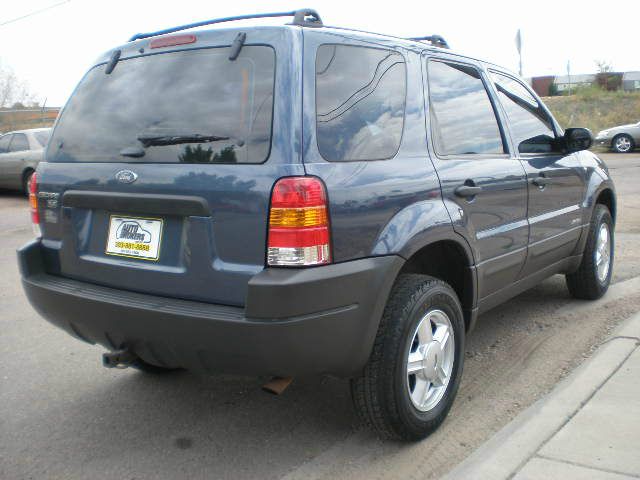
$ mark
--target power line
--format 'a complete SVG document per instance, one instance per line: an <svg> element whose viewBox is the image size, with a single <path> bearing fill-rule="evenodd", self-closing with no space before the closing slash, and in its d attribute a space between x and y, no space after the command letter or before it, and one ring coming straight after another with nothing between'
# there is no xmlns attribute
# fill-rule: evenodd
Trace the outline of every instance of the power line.
<svg viewBox="0 0 640 480"><path fill-rule="evenodd" d="M38 10L32 12L16 18L0 23L0 27L9 24L16 22L20 20L25 19L43 12L57 7L70 2L72 0L65 0L49 6L48 6Z"/></svg>

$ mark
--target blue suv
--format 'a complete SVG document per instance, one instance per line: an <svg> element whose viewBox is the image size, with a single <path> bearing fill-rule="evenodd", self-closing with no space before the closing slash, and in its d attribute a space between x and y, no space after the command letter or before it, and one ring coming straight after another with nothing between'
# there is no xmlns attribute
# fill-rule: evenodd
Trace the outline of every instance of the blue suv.
<svg viewBox="0 0 640 480"><path fill-rule="evenodd" d="M522 80L498 66L450 52L442 36L404 39L323 25L315 10L219 19L140 35L100 57L80 82L57 121L45 155L30 186L31 215L37 238L18 251L23 285L31 304L44 318L79 339L105 347L104 364L158 372L175 368L284 377L308 374L328 374L350 378L355 407L365 421L384 438L421 439L440 425L452 405L462 374L465 338L480 314L555 274L565 274L569 291L577 298L596 299L605 294L611 278L616 207L614 188L605 164L588 149L593 141L588 129L562 129L542 102ZM193 31L189 28L246 18L292 15L292 24Z"/></svg>

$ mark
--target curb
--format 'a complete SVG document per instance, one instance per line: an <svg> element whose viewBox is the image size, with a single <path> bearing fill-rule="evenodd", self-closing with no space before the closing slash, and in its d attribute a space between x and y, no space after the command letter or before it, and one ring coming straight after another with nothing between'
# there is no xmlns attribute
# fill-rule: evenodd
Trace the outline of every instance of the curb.
<svg viewBox="0 0 640 480"><path fill-rule="evenodd" d="M617 328L614 332L599 348L593 356L580 366L567 378L561 382L549 393L523 412L441 479L443 480L506 479L513 477L539 449L557 433L595 394L610 377L614 375L627 359L640 344L640 313L637 313Z"/></svg>

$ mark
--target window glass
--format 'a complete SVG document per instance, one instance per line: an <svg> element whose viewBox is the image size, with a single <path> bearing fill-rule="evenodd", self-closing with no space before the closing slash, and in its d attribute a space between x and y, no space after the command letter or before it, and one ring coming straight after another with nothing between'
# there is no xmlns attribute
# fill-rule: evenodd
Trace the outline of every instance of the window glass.
<svg viewBox="0 0 640 480"><path fill-rule="evenodd" d="M406 90L406 71L404 58L400 54L386 50L353 46L323 45L318 48L316 59L316 119L318 148L323 158L332 161L389 159L398 152L403 130Z"/></svg>
<svg viewBox="0 0 640 480"><path fill-rule="evenodd" d="M542 106L521 83L509 77L492 71L490 74L498 92L499 99L507 114L510 129L520 153L545 153L557 151L559 146L556 139L551 119Z"/></svg>
<svg viewBox="0 0 640 480"><path fill-rule="evenodd" d="M38 142L42 147L46 146L51 134L51 130L45 130L43 131L39 131L34 133L34 136Z"/></svg>
<svg viewBox="0 0 640 480"><path fill-rule="evenodd" d="M10 145L10 151L13 152L24 151L29 150L29 144L26 135L21 133L17 133L13 135L13 138Z"/></svg>
<svg viewBox="0 0 640 480"><path fill-rule="evenodd" d="M0 137L0 153L7 153L8 151L10 142L12 135L8 134L1 136Z"/></svg>
<svg viewBox="0 0 640 480"><path fill-rule="evenodd" d="M433 140L436 151L441 155L482 154L503 154L505 151L501 134L494 110L483 82L477 69L466 65L436 61L430 61L428 65L429 98Z"/></svg>
<svg viewBox="0 0 640 480"><path fill-rule="evenodd" d="M238 59L230 61L228 48L212 48L148 55L120 60L110 74L105 74L105 64L92 69L81 82L62 113L52 138L53 148L47 160L56 162L229 163L260 163L266 160L270 151L275 65L275 52L270 46L243 46ZM144 148L145 156L134 158L119 155L124 148Z"/></svg>

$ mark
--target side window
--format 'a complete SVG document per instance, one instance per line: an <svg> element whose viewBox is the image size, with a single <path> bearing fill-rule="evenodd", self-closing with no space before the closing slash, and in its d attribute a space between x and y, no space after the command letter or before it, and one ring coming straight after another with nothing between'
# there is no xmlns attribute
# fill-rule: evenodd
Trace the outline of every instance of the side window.
<svg viewBox="0 0 640 480"><path fill-rule="evenodd" d="M44 148L47 144L51 134L51 130L46 130L44 131L39 131L34 133L34 136L40 145Z"/></svg>
<svg viewBox="0 0 640 480"><path fill-rule="evenodd" d="M487 154L505 154L504 144L494 109L478 70L472 66L433 60L429 60L428 67L429 99L433 141L436 152L440 155Z"/></svg>
<svg viewBox="0 0 640 480"><path fill-rule="evenodd" d="M506 112L512 134L520 153L547 153L559 151L559 143L556 139L552 121L542 106L523 84L510 77L493 71L489 73L498 92L499 99Z"/></svg>
<svg viewBox="0 0 640 480"><path fill-rule="evenodd" d="M12 152L24 151L29 150L29 144L26 135L21 133L17 133L13 135L9 150Z"/></svg>
<svg viewBox="0 0 640 480"><path fill-rule="evenodd" d="M0 136L0 154L9 152L9 146L11 139L12 135L10 134L5 134L7 135Z"/></svg>
<svg viewBox="0 0 640 480"><path fill-rule="evenodd" d="M318 48L316 59L316 126L318 147L322 157L329 161L378 160L392 158L398 151L403 131L406 90L406 70L403 56L393 51L357 46L323 45Z"/></svg>

